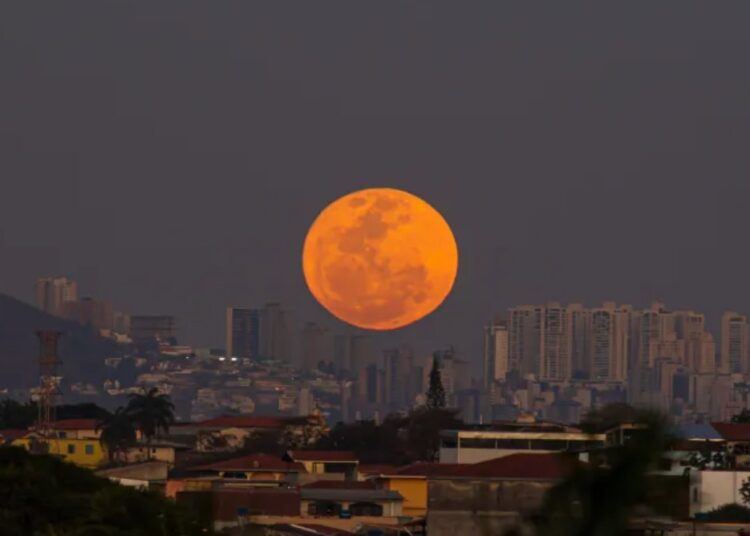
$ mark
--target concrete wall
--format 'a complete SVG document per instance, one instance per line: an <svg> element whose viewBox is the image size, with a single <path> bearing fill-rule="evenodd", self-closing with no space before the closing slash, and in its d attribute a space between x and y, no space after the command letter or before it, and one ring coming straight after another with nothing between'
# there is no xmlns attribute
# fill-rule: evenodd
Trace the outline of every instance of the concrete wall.
<svg viewBox="0 0 750 536"><path fill-rule="evenodd" d="M428 500L427 529L430 536L483 535L501 534L510 527L516 526L521 516L534 512L542 505L546 491L553 485L553 481L507 480L497 480L429 479L428 484Z"/></svg>
<svg viewBox="0 0 750 536"><path fill-rule="evenodd" d="M550 451L522 449L494 449L472 448L460 447L462 448L440 448L439 455L439 459L440 463L477 463L518 453L531 453L536 454L554 452Z"/></svg>
<svg viewBox="0 0 750 536"><path fill-rule="evenodd" d="M717 471L700 471L691 483L690 498L690 512L691 516L699 512L706 512L726 504L737 503L742 505L742 497L739 490L744 480L750 478L750 471Z"/></svg>

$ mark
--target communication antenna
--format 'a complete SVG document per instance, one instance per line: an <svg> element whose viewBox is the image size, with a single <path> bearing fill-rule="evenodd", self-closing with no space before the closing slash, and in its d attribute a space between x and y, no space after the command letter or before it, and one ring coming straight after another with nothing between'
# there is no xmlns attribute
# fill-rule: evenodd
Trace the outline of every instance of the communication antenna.
<svg viewBox="0 0 750 536"><path fill-rule="evenodd" d="M48 439L52 437L54 432L55 412L55 407L57 400L61 393L59 388L60 378L58 374L58 367L61 363L58 354L58 343L61 332L46 330L40 330L35 332L39 340L39 382L37 432L40 436L41 442L46 444Z"/></svg>

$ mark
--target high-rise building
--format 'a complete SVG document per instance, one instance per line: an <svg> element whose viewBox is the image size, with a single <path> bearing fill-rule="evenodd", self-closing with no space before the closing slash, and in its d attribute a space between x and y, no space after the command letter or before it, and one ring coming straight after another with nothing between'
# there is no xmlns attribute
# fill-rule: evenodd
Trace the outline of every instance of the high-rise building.
<svg viewBox="0 0 750 536"><path fill-rule="evenodd" d="M334 336L334 364L337 372L346 371L351 371L351 358L350 354L351 350L351 345L350 336L340 334Z"/></svg>
<svg viewBox="0 0 750 536"><path fill-rule="evenodd" d="M64 316L64 309L65 303L77 301L77 283L64 277L47 277L38 279L35 286L35 297L38 308L50 314L57 316Z"/></svg>
<svg viewBox="0 0 750 536"><path fill-rule="evenodd" d="M412 348L404 347L387 350L383 353L384 402L388 405L391 410L399 410L409 407L416 393L411 393L411 377L414 372L413 364L414 360Z"/></svg>
<svg viewBox="0 0 750 536"><path fill-rule="evenodd" d="M167 342L176 338L176 322L174 316L162 315L140 315L131 317L130 330L130 335L134 342L139 343L147 343L156 341Z"/></svg>
<svg viewBox="0 0 750 536"><path fill-rule="evenodd" d="M500 380L504 380L509 370L509 346L508 327L506 323L502 321L496 320L485 327L484 334L483 380L484 388L488 389L494 381Z"/></svg>
<svg viewBox="0 0 750 536"><path fill-rule="evenodd" d="M289 361L290 357L289 344L288 317L288 312L282 308L281 304L272 302L265 305L261 314L261 353L265 358L281 361Z"/></svg>
<svg viewBox="0 0 750 536"><path fill-rule="evenodd" d="M508 358L509 370L515 370L525 375L530 374L539 375L541 352L544 342L544 306L522 305L509 310L509 324L508 328L509 346L509 353Z"/></svg>
<svg viewBox="0 0 750 536"><path fill-rule="evenodd" d="M582 304L570 304L567 306L568 318L568 324L570 332L570 339L571 363L572 369L571 373L572 377L580 379L589 378L591 371L591 365L589 357L589 310L584 308Z"/></svg>
<svg viewBox="0 0 750 536"><path fill-rule="evenodd" d="M85 297L80 300L72 301L66 301L63 305L63 316L84 325L89 325L99 330L112 330L114 322L114 314L112 306L110 303L99 301L89 297Z"/></svg>
<svg viewBox="0 0 750 536"><path fill-rule="evenodd" d="M365 335L355 335L350 338L350 351L349 351L351 371L355 375L359 374L361 369L377 362L377 357L373 350L371 337Z"/></svg>
<svg viewBox="0 0 750 536"><path fill-rule="evenodd" d="M541 380L561 381L571 379L571 339L568 321L569 319L566 308L558 303L548 303L543 309L542 328L543 332L540 356L540 371L539 375Z"/></svg>
<svg viewBox="0 0 750 536"><path fill-rule="evenodd" d="M591 309L588 314L589 320L587 338L590 344L588 356L590 379L600 381L625 381L627 377L627 367L629 332L629 323L631 311L630 306L623 306L617 307L613 302L606 302L599 308Z"/></svg>
<svg viewBox="0 0 750 536"><path fill-rule="evenodd" d="M226 354L231 357L250 358L258 358L260 355L260 313L257 309L236 307L228 307L226 311Z"/></svg>
<svg viewBox="0 0 750 536"><path fill-rule="evenodd" d="M314 322L308 322L304 327L302 331L301 365L304 370L316 369L321 362L327 363L334 362L335 355L334 342L333 336L328 329Z"/></svg>
<svg viewBox="0 0 750 536"><path fill-rule="evenodd" d="M750 372L748 348L748 321L747 316L739 314L735 312L726 312L722 315L721 324L721 356L720 367L722 372L735 373L745 373Z"/></svg>

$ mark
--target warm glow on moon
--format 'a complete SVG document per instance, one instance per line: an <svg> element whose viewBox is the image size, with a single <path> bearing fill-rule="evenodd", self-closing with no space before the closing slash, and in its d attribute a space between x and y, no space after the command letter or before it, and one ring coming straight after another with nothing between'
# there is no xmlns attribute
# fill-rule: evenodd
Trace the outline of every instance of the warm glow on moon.
<svg viewBox="0 0 750 536"><path fill-rule="evenodd" d="M395 329L413 323L434 311L448 295L456 277L458 262L457 246L450 227L438 212L423 200L407 192L386 188L360 190L338 199L323 210L312 225L305 240L303 254L303 270L308 287L317 300L337 318L359 327L376 330Z"/></svg>

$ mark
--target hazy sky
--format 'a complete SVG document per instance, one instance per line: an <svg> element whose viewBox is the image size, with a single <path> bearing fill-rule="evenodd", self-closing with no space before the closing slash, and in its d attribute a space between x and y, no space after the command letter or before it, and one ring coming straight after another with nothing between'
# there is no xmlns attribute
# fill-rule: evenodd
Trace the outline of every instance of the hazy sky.
<svg viewBox="0 0 750 536"><path fill-rule="evenodd" d="M329 318L307 293L301 274L299 253L309 223L327 202L360 187L389 186L406 189L430 201L453 226L461 254L458 281L450 298L431 319L396 334L393 340L417 340L426 346L452 342L471 355L481 350L481 325L494 311L525 302L611 299L643 306L652 296L714 315L728 307L750 312L750 197L750 42L748 2L626 2L616 6L587 2L388 2L48 2L0 2L0 291L30 301L35 276L64 273L78 280L82 293L106 299L131 313L174 313L193 344L221 344L224 306L279 300L294 309L297 320Z"/></svg>

